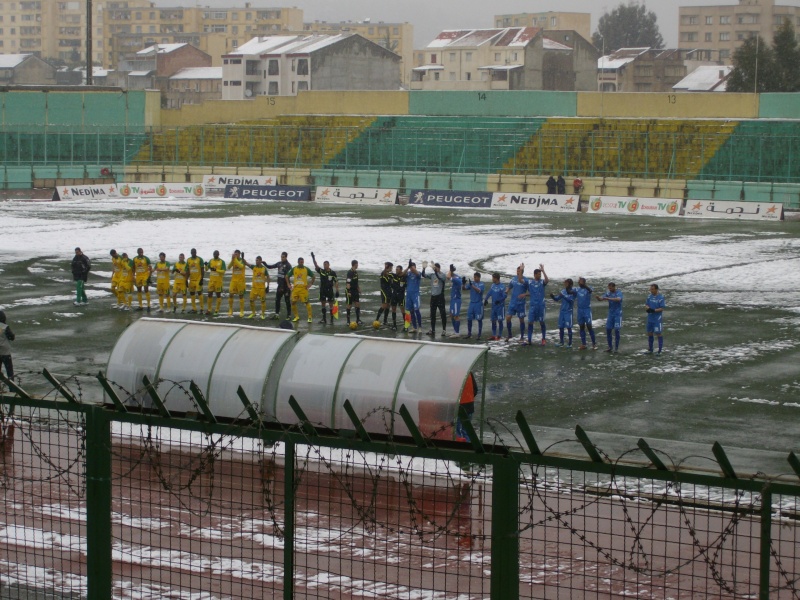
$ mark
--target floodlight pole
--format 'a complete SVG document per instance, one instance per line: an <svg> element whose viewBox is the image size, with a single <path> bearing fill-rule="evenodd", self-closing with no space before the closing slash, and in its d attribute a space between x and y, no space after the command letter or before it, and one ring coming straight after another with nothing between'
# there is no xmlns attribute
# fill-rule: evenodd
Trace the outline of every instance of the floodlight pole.
<svg viewBox="0 0 800 600"><path fill-rule="evenodd" d="M757 88L758 66L758 62L759 40L760 36L757 34L756 41L755 66L754 79L754 94L757 94Z"/></svg>
<svg viewBox="0 0 800 600"><path fill-rule="evenodd" d="M93 66L92 55L93 51L92 46L92 29L93 25L92 18L92 12L93 8L92 4L92 0L86 0L86 9L87 13L86 20L86 86L93 86Z"/></svg>

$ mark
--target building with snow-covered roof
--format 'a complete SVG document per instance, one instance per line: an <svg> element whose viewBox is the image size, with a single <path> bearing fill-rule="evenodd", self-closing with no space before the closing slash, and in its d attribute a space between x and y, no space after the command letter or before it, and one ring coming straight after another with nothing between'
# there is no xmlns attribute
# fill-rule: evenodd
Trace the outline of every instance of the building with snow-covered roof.
<svg viewBox="0 0 800 600"><path fill-rule="evenodd" d="M687 69L684 63L685 52L675 49L655 49L644 47L640 48L622 48L597 60L597 91L614 92L670 92L675 84L686 76Z"/></svg>
<svg viewBox="0 0 800 600"><path fill-rule="evenodd" d="M0 85L56 85L56 68L32 54L0 54Z"/></svg>
<svg viewBox="0 0 800 600"><path fill-rule="evenodd" d="M140 50L129 55L120 62L119 68L109 79L113 79L113 84L129 89L159 89L163 92L167 92L169 85L169 78L185 68L200 67L211 67L211 56L190 44L179 43L177 44L156 44Z"/></svg>
<svg viewBox="0 0 800 600"><path fill-rule="evenodd" d="M186 104L201 104L208 100L222 99L222 67L198 67L183 69L169 78L168 90L161 95L164 99L162 103L166 108L177 109Z"/></svg>
<svg viewBox="0 0 800 600"><path fill-rule="evenodd" d="M242 100L260 96L293 96L301 91L314 90L398 90L401 84L400 56L357 34L334 35L285 35L254 38L241 46L237 51L223 56L222 98Z"/></svg>
<svg viewBox="0 0 800 600"><path fill-rule="evenodd" d="M535 27L545 30L570 30L575 31L588 41L591 37L591 14L587 13L552 11L544 11L536 13L518 13L494 15L494 27Z"/></svg>
<svg viewBox="0 0 800 600"><path fill-rule="evenodd" d="M416 65L412 71L411 90L559 90L570 91L595 89L597 50L584 38L573 31L546 31L532 27L512 27L495 29L444 30L424 50L417 52Z"/></svg>
<svg viewBox="0 0 800 600"><path fill-rule="evenodd" d="M677 92L722 92L726 91L728 79L732 70L731 66L709 65L705 65L697 68L676 84L671 88Z"/></svg>

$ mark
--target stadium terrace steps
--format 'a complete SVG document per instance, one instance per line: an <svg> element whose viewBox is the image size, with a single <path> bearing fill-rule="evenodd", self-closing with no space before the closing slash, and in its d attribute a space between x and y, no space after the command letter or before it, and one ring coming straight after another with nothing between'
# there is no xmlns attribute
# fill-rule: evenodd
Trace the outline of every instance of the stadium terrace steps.
<svg viewBox="0 0 800 600"><path fill-rule="evenodd" d="M800 160L797 155L800 151L800 121L776 121L760 120L758 121L741 121L732 133L708 162L698 175L698 179L711 180L729 180L733 178L743 181L780 182L797 182L800 178Z"/></svg>
<svg viewBox="0 0 800 600"><path fill-rule="evenodd" d="M498 170L545 121L541 118L493 117L394 116L379 118L328 165L340 169L357 169L423 172L471 173L491 173Z"/></svg>
<svg viewBox="0 0 800 600"><path fill-rule="evenodd" d="M271 119L230 124L221 124L185 127L156 132L152 134L151 143L142 148L133 162L194 165L297 166L323 165L342 152L343 148L375 119L371 117L349 116L324 116L286 115Z"/></svg>
<svg viewBox="0 0 800 600"><path fill-rule="evenodd" d="M581 118L550 118L517 154L503 166L503 173L528 172L623 177L695 177L735 127L734 122L715 120L652 120Z"/></svg>

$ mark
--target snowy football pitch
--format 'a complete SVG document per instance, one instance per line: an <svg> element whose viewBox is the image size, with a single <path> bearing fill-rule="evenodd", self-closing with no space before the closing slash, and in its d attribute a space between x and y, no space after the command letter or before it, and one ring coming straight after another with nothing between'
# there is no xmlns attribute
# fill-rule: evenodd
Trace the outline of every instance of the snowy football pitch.
<svg viewBox="0 0 800 600"><path fill-rule="evenodd" d="M576 423L591 432L600 446L613 451L630 448L639 436L679 458L698 451L707 456L714 440L731 450L736 468L786 472L785 455L797 446L797 421L800 416L800 223L789 221L776 224L710 222L578 214L561 215L493 213L489 211L395 207L366 208L288 204L239 204L216 200L135 201L4 202L0 244L0 302L17 334L14 350L15 368L36 392L42 367L62 375L95 374L102 369L119 333L142 314L111 310L109 248L134 254L139 245L153 261L162 250L171 262L194 246L206 260L216 248L226 260L237 247L252 261L259 254L272 264L285 249L294 265L298 256L328 260L342 277L354 258L361 263L364 323L371 323L379 305L377 275L385 261L435 260L445 267L453 262L461 273L501 271L506 282L521 261L529 274L541 262L552 280L547 292L558 290L564 278L584 276L599 293L613 280L624 293L621 351L617 356L604 353L606 303L593 302L598 352L491 343L486 416L511 426L516 410L523 410L543 446L569 437ZM650 282L658 283L666 297L664 356L645 356L644 302ZM69 262L77 245L93 260L88 306L75 308ZM557 304L548 305L548 338L555 341ZM423 285L424 330L428 327L427 286ZM556 445L551 451L578 452L574 443ZM311 331L331 333L334 328L313 324ZM395 335L390 332L363 331L367 335ZM335 331L346 332L342 320Z"/></svg>

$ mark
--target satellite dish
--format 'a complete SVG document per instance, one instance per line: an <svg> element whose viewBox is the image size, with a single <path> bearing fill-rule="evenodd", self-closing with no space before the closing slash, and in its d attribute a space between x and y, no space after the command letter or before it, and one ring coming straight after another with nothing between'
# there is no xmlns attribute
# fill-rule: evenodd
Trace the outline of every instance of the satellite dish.
<svg viewBox="0 0 800 600"><path fill-rule="evenodd" d="M254 94L253 93L251 89L246 89L244 93L244 94L246 97L250 97Z"/></svg>

